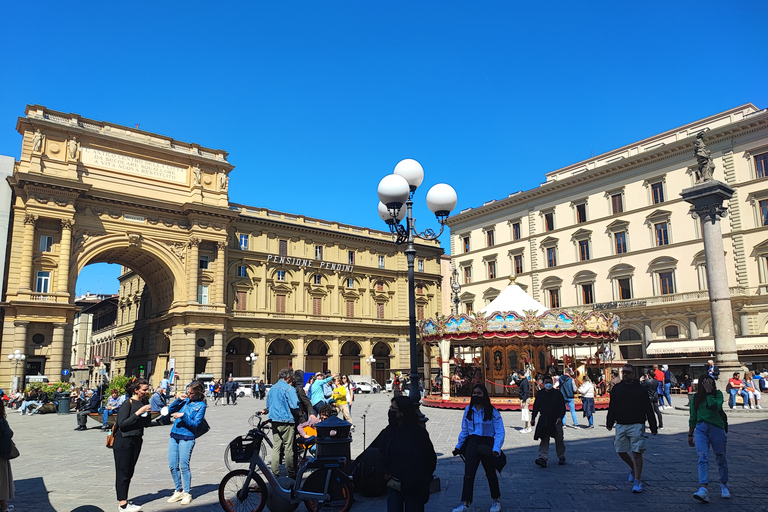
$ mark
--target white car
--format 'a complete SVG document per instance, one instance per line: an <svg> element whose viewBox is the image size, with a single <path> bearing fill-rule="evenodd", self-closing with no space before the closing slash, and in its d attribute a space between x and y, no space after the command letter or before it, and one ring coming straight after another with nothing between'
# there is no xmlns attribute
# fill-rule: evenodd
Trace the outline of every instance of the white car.
<svg viewBox="0 0 768 512"><path fill-rule="evenodd" d="M388 379L385 384L385 391L388 392L392 392L393 390L393 379Z"/></svg>
<svg viewBox="0 0 768 512"><path fill-rule="evenodd" d="M356 385L360 391L360 392L365 393L379 393L381 390L381 386L373 379L372 383L361 381L356 382Z"/></svg>
<svg viewBox="0 0 768 512"><path fill-rule="evenodd" d="M372 379L371 386L372 384L373 392L376 393L380 393L382 389L381 385L374 379Z"/></svg>

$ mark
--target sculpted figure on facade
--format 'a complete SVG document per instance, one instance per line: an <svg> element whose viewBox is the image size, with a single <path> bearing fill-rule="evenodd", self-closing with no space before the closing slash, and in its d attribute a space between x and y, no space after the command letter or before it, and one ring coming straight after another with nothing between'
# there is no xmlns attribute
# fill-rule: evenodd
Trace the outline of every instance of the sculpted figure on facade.
<svg viewBox="0 0 768 512"><path fill-rule="evenodd" d="M197 164L193 169L194 183L195 186L199 186L201 185L202 173L200 168Z"/></svg>
<svg viewBox="0 0 768 512"><path fill-rule="evenodd" d="M40 131L41 130L37 129L36 130L33 137L33 151L38 153L41 149L44 136Z"/></svg>
<svg viewBox="0 0 768 512"><path fill-rule="evenodd" d="M80 144L77 142L76 137L73 137L72 139L68 141L68 146L67 144L69 156L70 159L75 159L80 148Z"/></svg>
<svg viewBox="0 0 768 512"><path fill-rule="evenodd" d="M219 174L219 178L220 188L222 190L227 190L228 186L229 177L224 173L223 172Z"/></svg>
<svg viewBox="0 0 768 512"><path fill-rule="evenodd" d="M715 167L711 157L711 151L707 149L703 139L704 133L708 130L703 130L698 133L694 146L694 154L697 160L698 166L699 182L712 181Z"/></svg>

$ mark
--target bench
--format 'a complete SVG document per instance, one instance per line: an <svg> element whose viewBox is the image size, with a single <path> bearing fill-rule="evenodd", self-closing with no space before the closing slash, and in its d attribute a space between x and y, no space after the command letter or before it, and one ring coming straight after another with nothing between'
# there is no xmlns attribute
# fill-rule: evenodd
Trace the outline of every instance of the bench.
<svg viewBox="0 0 768 512"><path fill-rule="evenodd" d="M98 422L100 425L103 424L103 414L99 413L89 413L88 417ZM111 414L108 418L108 426L111 427L113 426L116 420L117 414ZM150 412L150 419L154 420L160 417L160 412Z"/></svg>

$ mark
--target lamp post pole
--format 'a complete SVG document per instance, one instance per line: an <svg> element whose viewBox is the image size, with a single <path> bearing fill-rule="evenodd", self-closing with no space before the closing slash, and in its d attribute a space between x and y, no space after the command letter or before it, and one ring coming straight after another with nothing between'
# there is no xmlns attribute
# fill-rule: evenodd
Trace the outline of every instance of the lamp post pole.
<svg viewBox="0 0 768 512"><path fill-rule="evenodd" d="M379 183L378 194L380 201L378 209L380 217L389 225L394 241L398 245L404 245L408 268L409 345L410 349L410 398L417 404L420 400L417 352L415 289L414 265L416 256L415 237L427 241L436 240L442 233L448 216L456 205L457 199L455 190L447 184L441 183L432 187L427 194L426 200L429 208L436 216L441 226L440 232L436 234L430 228L420 233L416 229L412 210L414 193L423 180L424 176L423 168L416 160L406 159L397 164L392 174L384 177ZM405 219L405 227L399 223Z"/></svg>
<svg viewBox="0 0 768 512"><path fill-rule="evenodd" d="M251 386L253 389L254 379L254 366L258 358L259 357L252 352L249 356L246 356L246 360L250 365L250 369L251 369L250 373L251 379L252 381Z"/></svg>
<svg viewBox="0 0 768 512"><path fill-rule="evenodd" d="M374 372L374 363L377 361L372 353L371 356L365 359L366 363L368 363L370 367L371 380L375 378L373 374Z"/></svg>
<svg viewBox="0 0 768 512"><path fill-rule="evenodd" d="M19 362L26 360L26 355L22 353L18 349L11 353L7 356L10 361L14 363L14 373L12 385L13 390L11 391L15 392L15 390L19 388L18 381L17 373Z"/></svg>

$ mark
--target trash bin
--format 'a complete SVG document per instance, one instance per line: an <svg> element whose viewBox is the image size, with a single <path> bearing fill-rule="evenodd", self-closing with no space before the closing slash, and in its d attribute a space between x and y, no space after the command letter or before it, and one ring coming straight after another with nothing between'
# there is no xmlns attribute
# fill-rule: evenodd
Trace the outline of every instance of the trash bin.
<svg viewBox="0 0 768 512"><path fill-rule="evenodd" d="M331 457L345 457L347 462L351 461L351 439L349 436L351 424L337 417L333 416L328 419L317 424L316 458Z"/></svg>
<svg viewBox="0 0 768 512"><path fill-rule="evenodd" d="M70 397L65 397L67 398L60 398L58 401L58 405L57 414L69 414L70 412Z"/></svg>

